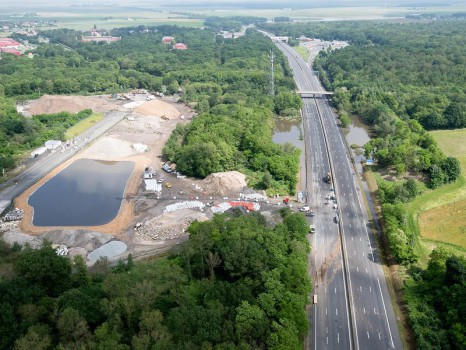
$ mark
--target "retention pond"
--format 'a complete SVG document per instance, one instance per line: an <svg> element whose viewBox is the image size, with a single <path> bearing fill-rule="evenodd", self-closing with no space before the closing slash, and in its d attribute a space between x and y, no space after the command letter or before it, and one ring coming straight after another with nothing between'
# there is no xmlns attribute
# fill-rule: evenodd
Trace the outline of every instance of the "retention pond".
<svg viewBox="0 0 466 350"><path fill-rule="evenodd" d="M119 210L127 181L134 167L134 162L115 162L81 159L76 161L43 185L31 195L28 202L34 208L33 225L38 226L96 226L105 224L114 219Z"/></svg>

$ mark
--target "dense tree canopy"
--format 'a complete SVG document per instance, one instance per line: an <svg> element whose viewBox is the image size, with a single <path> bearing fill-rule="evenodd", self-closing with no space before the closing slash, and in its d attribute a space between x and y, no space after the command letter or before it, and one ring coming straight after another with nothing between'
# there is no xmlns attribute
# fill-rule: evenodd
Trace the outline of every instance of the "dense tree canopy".
<svg viewBox="0 0 466 350"><path fill-rule="evenodd" d="M58 256L48 245L36 251L26 249L21 252L0 242L4 261L0 261L0 268L12 263L17 274L0 280L0 349L48 349L52 347L71 349L265 349L302 349L308 325L305 310L310 290L310 283L307 272L307 257L309 246L307 239L307 222L302 214L287 214L281 223L273 227L268 226L260 214L241 215L239 211L214 217L213 221L193 223L189 229L190 237L178 253L168 257L140 263L120 263L110 271L101 268L106 261L100 261L92 274L88 273L81 258L77 257L72 263L67 257Z"/></svg>
<svg viewBox="0 0 466 350"><path fill-rule="evenodd" d="M466 259L455 256L450 256L441 249L436 249L431 254L431 258L427 269L416 275L416 281L409 284L407 288L408 310L410 318L416 337L419 349L462 349L466 347Z"/></svg>

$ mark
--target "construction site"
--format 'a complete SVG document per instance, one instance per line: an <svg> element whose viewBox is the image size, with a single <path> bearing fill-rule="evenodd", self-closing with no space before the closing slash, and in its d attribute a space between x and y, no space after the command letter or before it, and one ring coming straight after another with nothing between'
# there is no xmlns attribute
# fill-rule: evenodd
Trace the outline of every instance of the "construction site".
<svg viewBox="0 0 466 350"><path fill-rule="evenodd" d="M130 253L136 259L159 254L173 248L188 237L187 228L195 220L208 220L216 213L221 213L238 206L244 211L260 211L274 221L273 213L280 208L282 202L279 198L269 199L262 193L257 193L248 188L245 175L236 171L212 174L202 180L187 177L176 171L176 165L162 161L162 148L178 123L188 123L197 114L188 105L178 102L176 97L155 96L144 91L118 96L44 96L20 107L25 116L46 113L56 113L64 111L75 113L86 108L105 113L125 113L123 118L103 134L80 149L70 158L55 168L14 200L15 212L9 216L10 220L0 223L0 234L6 242L38 247L44 239L53 243L59 255L82 255L90 266L102 256L113 262L127 258ZM126 184L119 211L115 218L106 224L98 226L37 227L32 224L33 209L28 203L28 198L40 187L78 159L87 159L116 162L129 161L134 163L134 168Z"/></svg>

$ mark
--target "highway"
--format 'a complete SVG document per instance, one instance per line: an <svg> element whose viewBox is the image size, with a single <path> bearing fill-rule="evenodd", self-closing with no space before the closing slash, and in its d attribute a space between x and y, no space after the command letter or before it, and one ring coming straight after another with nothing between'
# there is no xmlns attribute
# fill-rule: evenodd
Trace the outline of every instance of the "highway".
<svg viewBox="0 0 466 350"><path fill-rule="evenodd" d="M312 238L311 270L314 286L314 292L318 297L318 304L311 307L309 317L311 325L307 343L308 349L402 349L401 342L395 318L374 236L371 230L367 211L347 146L331 107L326 98L303 98L303 120L305 132L307 173L306 190L309 194L308 203L314 210L315 216L310 219L317 229ZM299 91L325 91L307 63L285 43L276 43L280 50L285 53L292 69ZM332 208L333 202L325 204L331 186L334 187L338 205L337 209ZM329 170L334 180L332 185L326 184L322 179ZM337 224L335 217L339 219Z"/></svg>

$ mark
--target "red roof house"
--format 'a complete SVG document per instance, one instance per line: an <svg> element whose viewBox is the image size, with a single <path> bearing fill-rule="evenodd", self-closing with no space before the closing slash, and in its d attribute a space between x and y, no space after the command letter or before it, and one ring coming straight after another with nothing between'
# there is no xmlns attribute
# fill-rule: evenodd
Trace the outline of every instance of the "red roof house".
<svg viewBox="0 0 466 350"><path fill-rule="evenodd" d="M178 43L174 45L173 44L173 49L182 50L186 50L188 49L187 45L186 45L183 43Z"/></svg>
<svg viewBox="0 0 466 350"><path fill-rule="evenodd" d="M18 48L21 44L15 40L10 38L0 38L0 48Z"/></svg>
<svg viewBox="0 0 466 350"><path fill-rule="evenodd" d="M167 44L173 43L172 42L174 39L174 37L168 36L164 36L162 40L162 43Z"/></svg>
<svg viewBox="0 0 466 350"><path fill-rule="evenodd" d="M13 48L4 48L0 47L0 52L3 53L14 54L12 55L20 56L21 54L21 52Z"/></svg>

